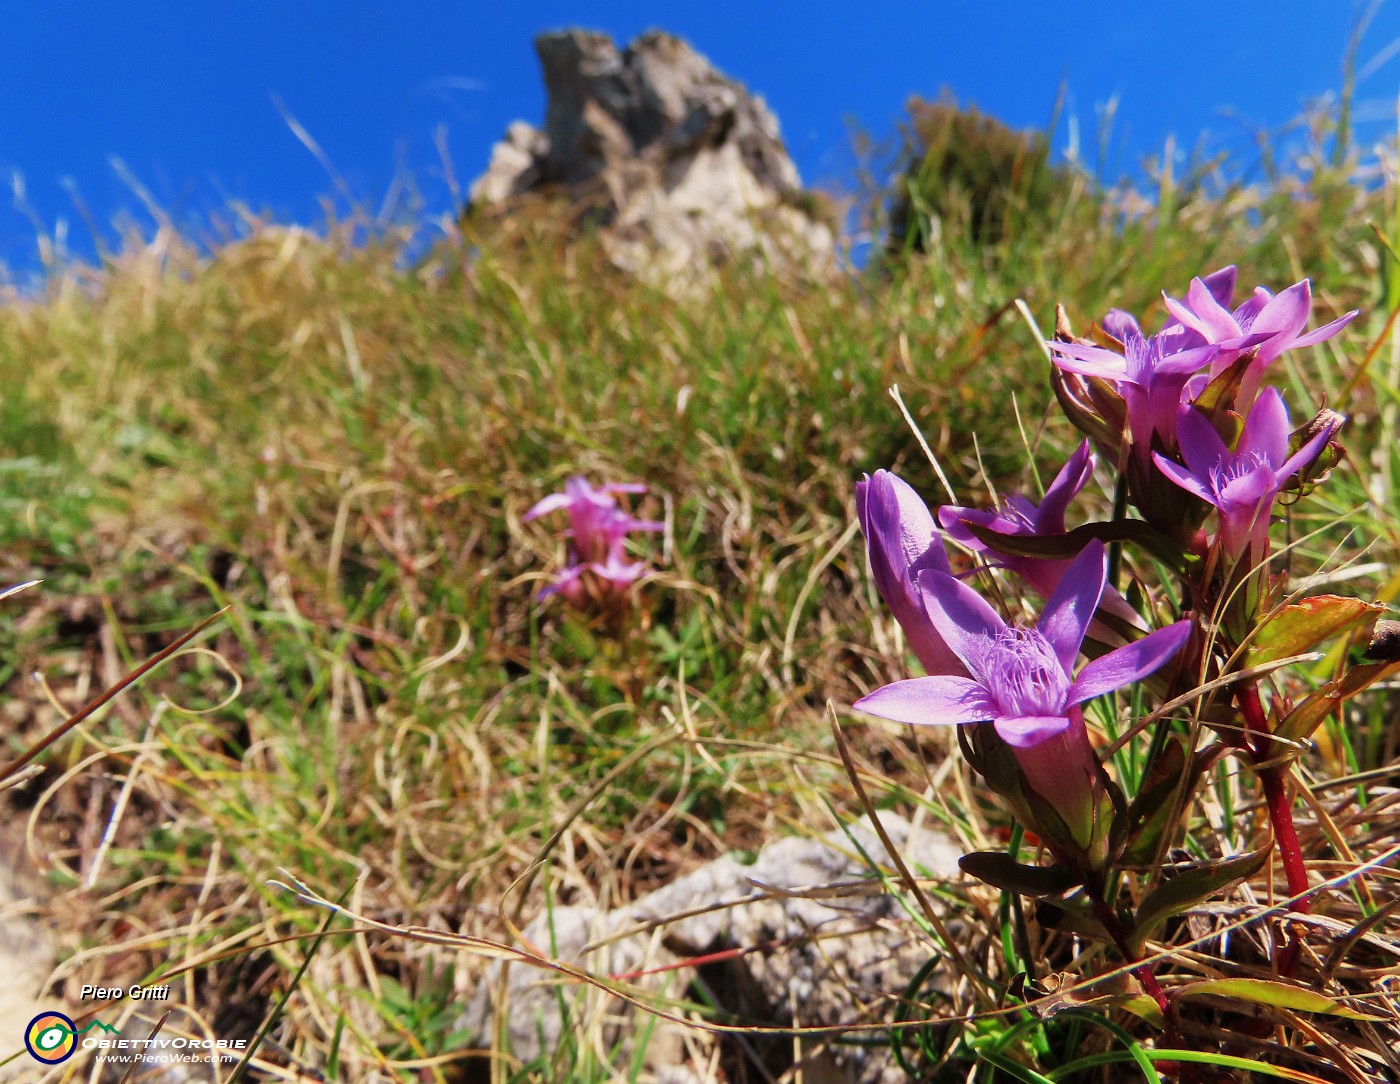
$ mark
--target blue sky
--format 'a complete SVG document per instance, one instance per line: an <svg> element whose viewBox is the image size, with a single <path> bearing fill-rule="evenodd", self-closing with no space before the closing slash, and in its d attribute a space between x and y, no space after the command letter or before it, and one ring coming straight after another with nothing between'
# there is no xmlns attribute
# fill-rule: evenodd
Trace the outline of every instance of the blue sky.
<svg viewBox="0 0 1400 1084"><path fill-rule="evenodd" d="M286 221L317 223L333 178L291 131L290 115L316 140L353 198L378 208L398 175L412 175L433 212L452 206L433 133L441 128L462 186L485 167L491 146L511 119L541 120L544 100L531 40L542 29L585 24L626 40L654 25L685 36L721 68L764 94L777 113L798 167L809 184L851 186L850 125L888 138L910 95L936 96L943 88L1016 126L1044 126L1063 81L1084 142L1092 143L1099 109L1116 97L1114 177L1130 171L1172 133L1188 146L1205 130L1214 146L1248 147L1253 128L1277 129L1298 114L1304 103L1339 88L1347 36L1362 7L1345 0L1179 0L1171 5L1087 0L1063 4L1009 0L896 4L713 0L690 4L404 0L394 5L353 0L131 0L121 3L16 0L6 5L0 76L0 177L0 262L22 273L36 265L36 219L47 232L66 220L71 250L86 256L94 250L84 213L110 238L110 221L125 213L149 230L151 219L113 159L174 219L197 227L230 198ZM1372 141L1393 132L1400 65L1388 52L1400 39L1400 0L1381 3L1360 50L1362 135ZM17 207L8 180L22 176L26 206ZM1057 144L1064 147L1070 127L1061 123Z"/></svg>

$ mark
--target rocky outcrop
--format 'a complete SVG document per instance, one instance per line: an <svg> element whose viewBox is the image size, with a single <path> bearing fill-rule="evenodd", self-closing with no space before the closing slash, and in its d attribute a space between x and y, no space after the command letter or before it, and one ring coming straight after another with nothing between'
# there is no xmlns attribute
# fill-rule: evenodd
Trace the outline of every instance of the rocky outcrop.
<svg viewBox="0 0 1400 1084"><path fill-rule="evenodd" d="M627 905L609 911L580 905L554 907L525 927L522 940L599 976L618 976L651 998L707 1000L722 1018L781 1026L847 1026L898 1018L897 999L937 951L896 897L885 891L869 863L887 864L883 846L866 820L818 839L786 838L765 846L751 865L726 855ZM561 986L554 975L517 964L492 968L458 1025L488 1047L492 1036L504 1034L510 1054L525 1061L551 1054L569 1031L588 1030L596 1020L609 1050L622 1052L623 1064L635 1054L652 1079L673 1084L695 1084L716 1079L705 1067L725 1061L716 1035L660 1020L597 989ZM863 1041L844 1044L827 1036L803 1040L801 1077L810 1084L890 1084L907 1079L876 1034L862 1032ZM957 879L959 849L946 837L887 813L880 820L909 867L928 876ZM762 1073L779 1076L794 1064L792 1038L749 1034L732 1054ZM949 971L940 967L925 982L922 992L949 983Z"/></svg>
<svg viewBox="0 0 1400 1084"><path fill-rule="evenodd" d="M509 211L513 200L532 194L560 193L601 229L606 251L619 267L649 277L672 278L735 257L759 257L770 264L824 274L835 267L833 229L813 210L821 201L804 190L780 137L777 120L761 99L718 71L682 39L657 31L646 33L621 52L607 35L575 29L541 35L535 40L548 98L543 128L516 121L494 149L488 169L471 187L469 214Z"/></svg>

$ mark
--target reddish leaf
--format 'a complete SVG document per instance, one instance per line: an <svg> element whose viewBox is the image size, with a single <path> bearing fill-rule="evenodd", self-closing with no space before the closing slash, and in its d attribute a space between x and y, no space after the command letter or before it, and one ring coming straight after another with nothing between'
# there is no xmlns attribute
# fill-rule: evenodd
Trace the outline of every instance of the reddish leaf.
<svg viewBox="0 0 1400 1084"><path fill-rule="evenodd" d="M1253 667L1309 651L1324 640L1362 624L1382 612L1383 607L1353 598L1331 595L1319 595L1288 605L1272 617L1257 633L1249 657L1248 666Z"/></svg>

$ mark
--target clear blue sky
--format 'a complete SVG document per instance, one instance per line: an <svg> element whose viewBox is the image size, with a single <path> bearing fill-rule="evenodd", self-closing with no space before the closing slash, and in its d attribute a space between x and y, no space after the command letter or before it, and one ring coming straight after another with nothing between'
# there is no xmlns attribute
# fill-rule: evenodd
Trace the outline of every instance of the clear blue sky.
<svg viewBox="0 0 1400 1084"><path fill-rule="evenodd" d="M718 0L688 4L404 0L396 4L341 0L133 0L79 4L68 0L13 0L5 5L0 81L0 171L23 176L28 206L49 231L66 218L73 251L90 254L93 245L71 193L75 191L102 229L123 211L150 225L140 200L111 164L118 158L176 221L197 222L231 197L286 220L315 224L332 179L291 132L277 103L315 138L355 198L378 207L399 171L414 177L433 211L451 206L432 134L441 125L461 184L484 169L491 146L511 119L541 120L544 100L530 39L540 30L576 24L602 29L625 41L652 25L683 35L724 70L764 94L780 118L791 151L808 183L850 186L849 124L889 137L910 94L936 96L943 88L1016 126L1044 126L1063 81L1086 142L1091 142L1098 108L1117 96L1115 176L1130 171L1171 132L1188 145L1205 129L1217 144L1244 147L1248 123L1275 128L1297 115L1304 103L1339 87L1346 40L1360 9L1348 0L1182 0L1167 5L1104 0L1052 3L1011 0L840 3ZM1400 0L1382 3L1360 50L1363 135L1374 140L1394 131L1400 60L1387 55L1400 36ZM21 272L35 266L35 226L15 206L7 184L0 196L0 261Z"/></svg>

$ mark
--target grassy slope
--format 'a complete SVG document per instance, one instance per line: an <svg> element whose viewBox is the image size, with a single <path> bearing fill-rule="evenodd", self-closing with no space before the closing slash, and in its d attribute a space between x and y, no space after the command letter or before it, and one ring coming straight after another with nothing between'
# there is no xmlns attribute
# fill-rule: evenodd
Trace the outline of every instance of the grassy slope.
<svg viewBox="0 0 1400 1084"><path fill-rule="evenodd" d="M66 741L12 807L38 810L35 844L77 982L127 983L202 951L314 929L319 916L263 883L281 867L376 919L501 935L494 907L552 830L578 812L524 906L531 914L545 882L567 897L638 892L701 857L787 831L823 831L850 804L822 713L905 671L851 529L853 483L865 470L898 467L933 501L942 493L884 389L896 381L963 500L984 500L988 485L1027 484L1024 441L1011 418L1013 392L1042 472L1073 437L1051 410L1041 354L1011 302L1023 297L1046 329L1059 299L1083 323L1115 304L1141 311L1197 273L1238 261L1243 282L1280 286L1311 274L1320 314L1376 304L1376 255L1365 226L1369 196L1326 175L1275 192L1176 190L1141 217L1102 215L1089 199L1071 201L1056 222L978 251L954 219L909 272L816 289L737 270L689 303L599 273L586 248L564 256L534 230L485 253L446 241L423 264L403 270L394 237L363 247L266 225L204 257L167 233L97 269L56 273L45 296L0 308L0 538L9 577L44 576L44 586L10 603L1 636L15 752L61 718L26 675L40 669L69 707L221 605L233 607L209 654L184 656ZM361 1078L369 1066L449 1047L453 983L419 951L376 937L324 946L280 1035L295 1057ZM551 523L521 525L522 511L572 473L650 484L642 509L667 518L662 575L644 589L646 624L623 645L531 596L560 552ZM235 956L182 979L194 1005L243 1004L247 1023L288 980L303 951L291 945ZM919 751L899 735L852 722L858 753L908 806L941 739ZM1373 441L1375 410L1364 382L1354 405ZM1392 553L1392 523L1371 519L1365 529ZM1365 324L1340 341L1354 358L1366 342ZM111 850L98 841L120 807ZM574 807L622 764L585 810Z"/></svg>

